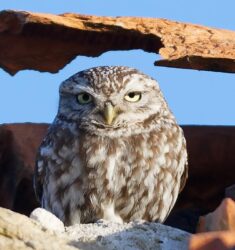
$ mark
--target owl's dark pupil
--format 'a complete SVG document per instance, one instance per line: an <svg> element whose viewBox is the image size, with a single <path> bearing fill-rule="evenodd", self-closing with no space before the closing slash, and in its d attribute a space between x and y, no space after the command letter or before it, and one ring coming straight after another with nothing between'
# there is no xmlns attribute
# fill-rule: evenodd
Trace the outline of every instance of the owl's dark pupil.
<svg viewBox="0 0 235 250"><path fill-rule="evenodd" d="M83 94L83 99L84 101L88 101L90 97L88 94Z"/></svg>
<svg viewBox="0 0 235 250"><path fill-rule="evenodd" d="M127 95L131 98L135 98L133 97L137 94L133 92L132 92Z"/></svg>

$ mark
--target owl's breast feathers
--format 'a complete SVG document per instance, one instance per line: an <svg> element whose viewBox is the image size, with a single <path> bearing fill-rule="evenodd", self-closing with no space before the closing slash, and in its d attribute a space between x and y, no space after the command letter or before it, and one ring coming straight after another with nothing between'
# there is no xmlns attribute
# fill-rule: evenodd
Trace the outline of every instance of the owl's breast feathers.
<svg viewBox="0 0 235 250"><path fill-rule="evenodd" d="M185 142L181 128L174 124L153 130L147 133L143 133L125 137L111 138L104 136L92 135L82 130L76 130L74 125L55 124L49 131L39 150L37 160L35 175L35 189L43 207L51 211L68 224L76 222L89 222L101 218L116 216L117 220L120 218L124 221L139 219L164 221L175 202L178 194L187 178L187 158Z"/></svg>

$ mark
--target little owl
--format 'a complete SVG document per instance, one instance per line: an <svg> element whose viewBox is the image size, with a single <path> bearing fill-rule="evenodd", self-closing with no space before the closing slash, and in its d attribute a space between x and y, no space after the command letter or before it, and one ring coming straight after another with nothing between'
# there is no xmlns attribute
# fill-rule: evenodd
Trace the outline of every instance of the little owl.
<svg viewBox="0 0 235 250"><path fill-rule="evenodd" d="M148 76L132 68L115 66L106 66L93 68L77 73L62 83L60 87L60 99L58 113L38 151L34 180L35 190L42 207L52 212L67 225L79 223L92 223L99 219L103 219L118 222L127 222L137 219L162 222L166 219L187 179L187 157L185 140L182 130L177 124L175 119L162 95L157 82Z"/></svg>

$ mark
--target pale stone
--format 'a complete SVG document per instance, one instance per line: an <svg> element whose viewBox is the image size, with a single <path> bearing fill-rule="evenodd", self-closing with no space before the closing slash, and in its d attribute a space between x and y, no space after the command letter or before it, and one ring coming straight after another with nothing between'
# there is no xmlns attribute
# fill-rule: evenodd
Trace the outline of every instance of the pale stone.
<svg viewBox="0 0 235 250"><path fill-rule="evenodd" d="M100 220L96 223L92 224L79 224L66 228L66 233L70 239L72 239L76 242L75 246L77 246L83 249L87 246L85 242L90 242L90 246L92 249L123 250L121 249L130 250L144 250L148 249L163 250L186 250L188 245L188 241L190 234L181 230L166 226L159 223L140 221L136 221L134 222L121 224L117 223Z"/></svg>
<svg viewBox="0 0 235 250"><path fill-rule="evenodd" d="M0 207L0 249L3 250L56 250L60 249L65 250L75 250L79 248L73 247L71 240L63 234L56 233L41 226L38 222L33 220L29 218L24 215L19 214L7 209Z"/></svg>
<svg viewBox="0 0 235 250"><path fill-rule="evenodd" d="M34 209L30 215L30 218L35 220L39 222L42 226L50 230L61 233L65 231L65 228L63 222L53 214L42 208L36 208L35 211Z"/></svg>

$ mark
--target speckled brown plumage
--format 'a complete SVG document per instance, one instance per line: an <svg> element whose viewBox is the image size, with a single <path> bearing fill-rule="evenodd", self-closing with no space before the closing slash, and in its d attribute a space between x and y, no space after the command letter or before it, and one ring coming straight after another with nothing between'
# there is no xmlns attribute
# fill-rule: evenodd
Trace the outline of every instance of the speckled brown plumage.
<svg viewBox="0 0 235 250"><path fill-rule="evenodd" d="M63 82L60 88L60 103L58 113L45 138L38 152L35 174L35 189L43 207L51 211L68 225L78 223L86 223L93 222L101 218L120 222L140 219L163 222L172 208L187 177L187 156L184 136L182 130L177 124L163 97L156 81L134 69L126 67L99 67L80 72Z"/></svg>

